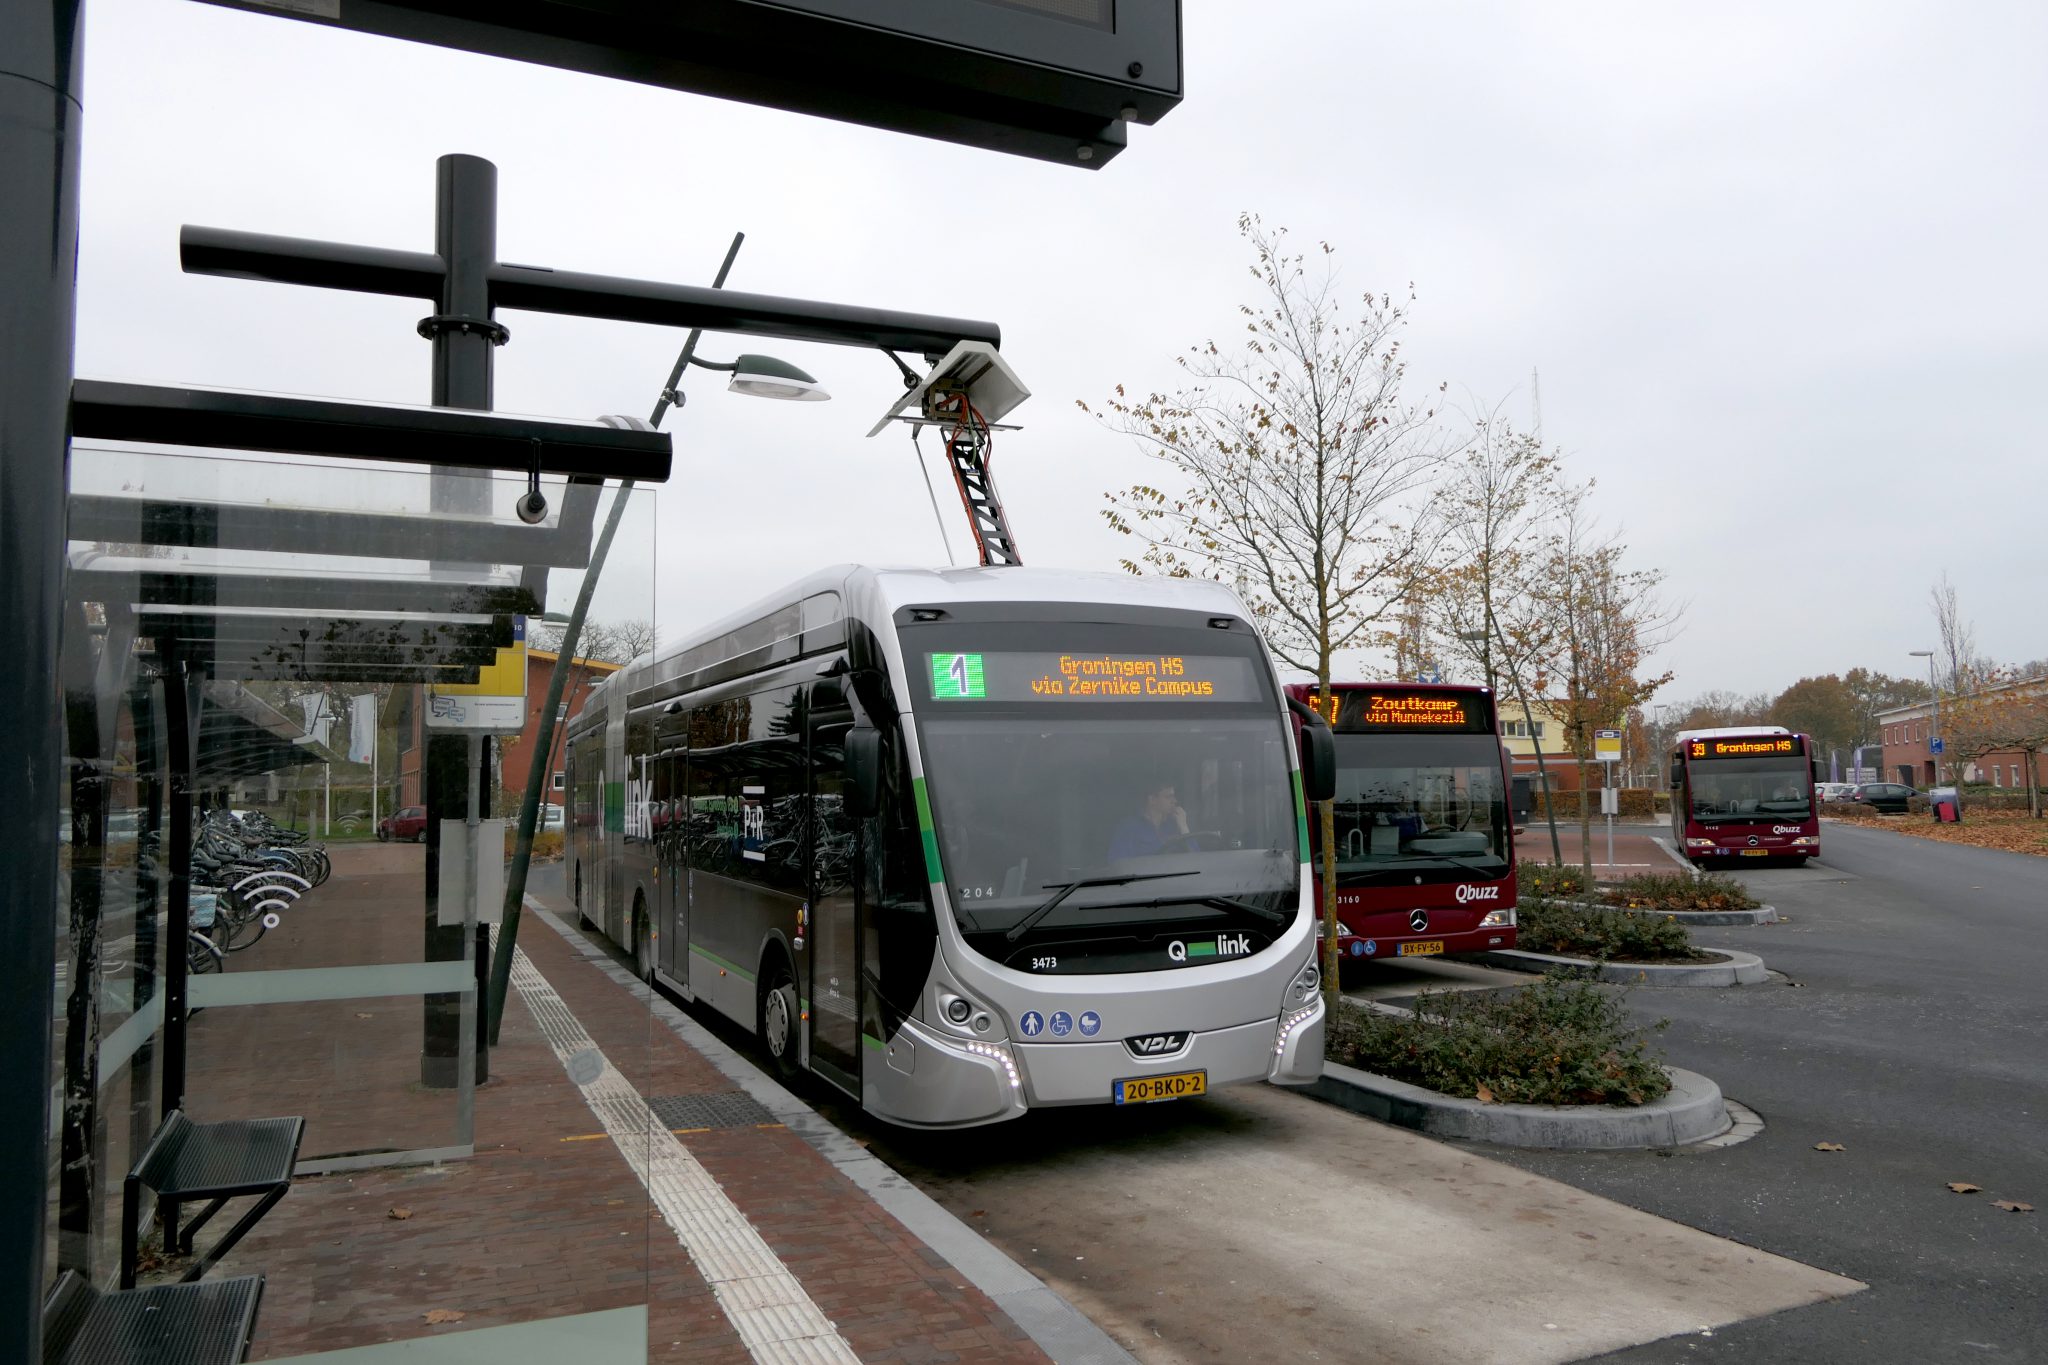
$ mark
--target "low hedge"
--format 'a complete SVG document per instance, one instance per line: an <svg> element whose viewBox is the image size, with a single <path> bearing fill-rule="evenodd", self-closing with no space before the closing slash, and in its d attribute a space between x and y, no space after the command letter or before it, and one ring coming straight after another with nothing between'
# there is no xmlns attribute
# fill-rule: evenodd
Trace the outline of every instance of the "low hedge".
<svg viewBox="0 0 2048 1365"><path fill-rule="evenodd" d="M1707 873L1695 876L1683 872L1639 874L1603 889L1603 897L1609 904L1628 909L1692 912L1757 909L1763 903L1742 883L1724 875Z"/></svg>
<svg viewBox="0 0 2048 1365"><path fill-rule="evenodd" d="M1559 821L1579 821L1582 803L1588 806L1596 822L1600 819L1599 788L1586 791L1553 791L1547 794L1539 789L1531 793L1532 811L1529 819L1538 822L1544 821L1548 802L1554 804ZM1670 791L1648 788L1623 788L1619 790L1618 819L1647 819L1670 811Z"/></svg>
<svg viewBox="0 0 2048 1365"><path fill-rule="evenodd" d="M1631 1021L1623 997L1583 981L1549 978L1498 996L1474 992L1424 992L1411 1017L1345 1006L1332 1017L1325 1035L1328 1059L1453 1096L1503 1103L1640 1105L1666 1095L1670 1082L1650 1044L1649 1034L1664 1028L1664 1020L1646 1030Z"/></svg>
<svg viewBox="0 0 2048 1365"><path fill-rule="evenodd" d="M1693 949L1686 926L1662 913L1639 910L1598 908L1558 901L1534 900L1517 906L1517 946L1523 950L1569 957L1630 963L1713 961L1713 956Z"/></svg>

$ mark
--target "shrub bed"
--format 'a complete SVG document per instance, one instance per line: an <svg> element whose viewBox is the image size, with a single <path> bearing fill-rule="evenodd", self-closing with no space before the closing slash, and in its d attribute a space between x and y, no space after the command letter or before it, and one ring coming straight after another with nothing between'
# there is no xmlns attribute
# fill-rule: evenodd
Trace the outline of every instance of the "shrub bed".
<svg viewBox="0 0 2048 1365"><path fill-rule="evenodd" d="M1603 889L1603 897L1610 904L1627 909L1646 909L1662 911L1715 911L1756 909L1763 903L1740 882L1719 874L1703 874L1696 877L1682 872L1642 874Z"/></svg>
<svg viewBox="0 0 2048 1365"><path fill-rule="evenodd" d="M1550 978L1497 997L1478 993L1423 993L1412 1017L1345 1007L1329 1021L1325 1055L1331 1060L1450 1095L1499 1103L1639 1105L1663 1097L1671 1085L1650 1045L1650 1032L1630 1020L1623 998L1583 981Z"/></svg>
<svg viewBox="0 0 2048 1365"><path fill-rule="evenodd" d="M1518 906L1518 948L1533 952L1624 963L1674 963L1718 961L1720 956L1693 949L1686 926L1661 913L1623 909L1590 908L1568 902L1536 900Z"/></svg>

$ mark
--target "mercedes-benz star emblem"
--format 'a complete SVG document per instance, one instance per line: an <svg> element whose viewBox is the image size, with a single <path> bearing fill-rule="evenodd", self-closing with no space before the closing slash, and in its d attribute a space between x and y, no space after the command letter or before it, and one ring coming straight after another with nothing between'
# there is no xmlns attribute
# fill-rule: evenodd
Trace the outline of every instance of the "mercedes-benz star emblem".
<svg viewBox="0 0 2048 1365"><path fill-rule="evenodd" d="M1419 908L1412 911L1409 917L1409 922L1412 932L1421 933L1427 929L1428 923L1428 911Z"/></svg>

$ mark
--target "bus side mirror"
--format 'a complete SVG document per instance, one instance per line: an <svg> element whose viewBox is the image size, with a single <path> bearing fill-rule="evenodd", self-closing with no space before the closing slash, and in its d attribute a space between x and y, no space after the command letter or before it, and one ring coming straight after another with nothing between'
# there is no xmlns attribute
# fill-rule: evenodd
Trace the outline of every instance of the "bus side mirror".
<svg viewBox="0 0 2048 1365"><path fill-rule="evenodd" d="M1333 734L1325 724L1318 724L1302 726L1303 743L1301 754L1302 778L1305 798L1312 803L1333 800L1336 790L1337 760Z"/></svg>
<svg viewBox="0 0 2048 1365"><path fill-rule="evenodd" d="M881 733L874 728L862 726L848 730L844 740L844 751L848 782L846 801L851 816L858 819L870 818L879 813L883 771Z"/></svg>
<svg viewBox="0 0 2048 1365"><path fill-rule="evenodd" d="M1821 762L1818 758L1812 758L1810 762L1811 780L1816 783L1827 781Z"/></svg>
<svg viewBox="0 0 2048 1365"><path fill-rule="evenodd" d="M1669 769L1668 776L1668 786L1674 791L1679 788L1681 781L1680 765L1674 760Z"/></svg>

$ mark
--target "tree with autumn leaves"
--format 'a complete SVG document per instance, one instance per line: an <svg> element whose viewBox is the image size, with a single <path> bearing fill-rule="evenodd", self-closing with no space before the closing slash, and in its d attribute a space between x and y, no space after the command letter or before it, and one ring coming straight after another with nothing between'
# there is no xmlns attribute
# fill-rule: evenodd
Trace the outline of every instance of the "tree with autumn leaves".
<svg viewBox="0 0 2048 1365"><path fill-rule="evenodd" d="M2048 744L2048 678L2016 676L2010 670L1980 669L1977 687L1944 700L1945 750L1958 771L1992 753L2015 752L2023 754L2030 815L2039 819L2044 815L2040 792L2040 753Z"/></svg>
<svg viewBox="0 0 2048 1365"><path fill-rule="evenodd" d="M1206 341L1179 358L1180 385L1136 398L1120 385L1099 410L1080 404L1164 465L1167 478L1107 494L1106 521L1137 545L1122 563L1130 572L1213 578L1232 585L1248 605L1274 655L1328 689L1339 654L1391 644L1398 611L1427 565L1441 526L1430 514L1428 484L1443 444L1430 403L1412 400L1400 339L1407 311L1385 293L1347 297L1339 290L1331 247L1324 243L1312 255L1292 249L1285 234L1247 213L1237 225L1251 252L1256 302L1239 306L1242 334L1226 342ZM1338 978L1333 811L1322 803L1324 978L1333 998Z"/></svg>

